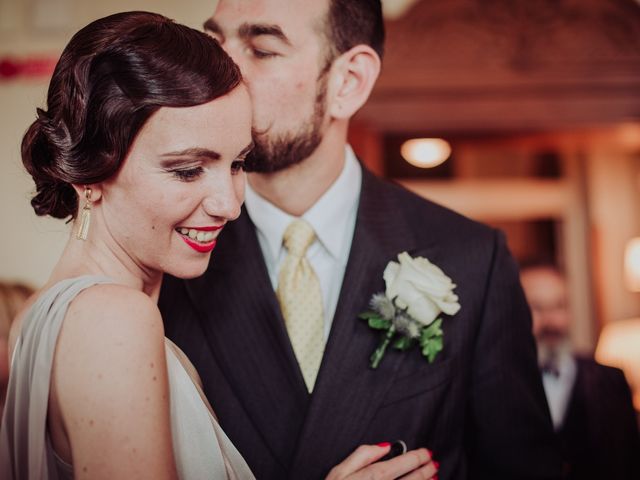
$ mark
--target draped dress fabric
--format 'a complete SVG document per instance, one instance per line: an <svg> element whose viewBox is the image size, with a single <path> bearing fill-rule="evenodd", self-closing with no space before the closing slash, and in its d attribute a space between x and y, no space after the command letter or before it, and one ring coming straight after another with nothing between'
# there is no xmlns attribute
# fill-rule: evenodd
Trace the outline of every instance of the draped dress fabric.
<svg viewBox="0 0 640 480"><path fill-rule="evenodd" d="M83 290L99 283L115 283L107 277L84 276L61 281L42 294L26 314L13 356L8 391L0 433L0 478L4 480L59 480L73 478L73 468L58 457L51 446L46 424L52 363L58 336L70 302ZM225 479L232 480L250 480L255 479L246 463L219 426L194 377L194 371L183 353L166 339L165 345L169 383L172 442L178 473L181 480Z"/></svg>

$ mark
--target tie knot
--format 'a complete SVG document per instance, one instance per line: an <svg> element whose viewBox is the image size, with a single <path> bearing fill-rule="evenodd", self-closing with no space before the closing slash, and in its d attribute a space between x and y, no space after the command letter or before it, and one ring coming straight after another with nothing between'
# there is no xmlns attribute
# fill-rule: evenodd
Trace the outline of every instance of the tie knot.
<svg viewBox="0 0 640 480"><path fill-rule="evenodd" d="M297 219L290 223L284 233L283 242L290 254L299 257L304 257L308 248L313 242L315 238L315 233L312 227L305 220Z"/></svg>

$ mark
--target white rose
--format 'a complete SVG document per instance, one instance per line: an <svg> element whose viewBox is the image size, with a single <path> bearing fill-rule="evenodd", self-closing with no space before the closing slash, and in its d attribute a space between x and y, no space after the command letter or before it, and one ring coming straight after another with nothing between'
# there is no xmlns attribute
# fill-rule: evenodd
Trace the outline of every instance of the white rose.
<svg viewBox="0 0 640 480"><path fill-rule="evenodd" d="M425 326L431 324L442 311L448 315L453 315L459 311L458 296L452 292L456 286L449 277L444 274L440 269L425 258L421 257L412 258L406 251L398 255L399 263L389 262L384 272L384 278L386 285L386 296L391 300L395 299L396 304L399 308L406 309L409 315Z"/></svg>

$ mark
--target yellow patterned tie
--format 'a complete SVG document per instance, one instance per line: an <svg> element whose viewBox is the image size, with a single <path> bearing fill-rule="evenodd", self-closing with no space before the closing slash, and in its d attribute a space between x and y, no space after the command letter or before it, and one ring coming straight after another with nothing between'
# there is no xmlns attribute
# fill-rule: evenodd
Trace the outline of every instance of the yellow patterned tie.
<svg viewBox="0 0 640 480"><path fill-rule="evenodd" d="M280 271L277 292L278 298L292 345L309 392L313 390L314 385L324 350L324 322L322 294L318 278L309 262L305 256L308 249L315 239L315 233L310 225L306 221L299 219L292 222L287 228L282 241L289 252Z"/></svg>

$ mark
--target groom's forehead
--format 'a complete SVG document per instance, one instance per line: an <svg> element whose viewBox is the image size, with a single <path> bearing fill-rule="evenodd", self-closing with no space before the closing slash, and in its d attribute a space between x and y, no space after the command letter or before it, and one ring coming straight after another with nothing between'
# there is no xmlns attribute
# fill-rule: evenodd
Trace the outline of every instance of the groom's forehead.
<svg viewBox="0 0 640 480"><path fill-rule="evenodd" d="M226 35L235 35L242 31L242 27L261 25L277 26L284 32L304 29L309 27L314 28L325 22L330 0L221 0L218 4L212 17L205 24L205 28L209 24L219 29L216 33L222 33Z"/></svg>

